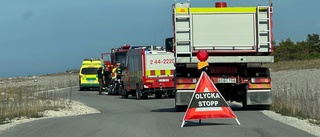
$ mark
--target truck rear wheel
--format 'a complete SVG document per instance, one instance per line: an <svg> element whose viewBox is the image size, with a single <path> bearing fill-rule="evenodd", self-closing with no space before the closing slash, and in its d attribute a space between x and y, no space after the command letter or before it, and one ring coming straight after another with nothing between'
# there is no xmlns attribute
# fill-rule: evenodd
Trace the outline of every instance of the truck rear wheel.
<svg viewBox="0 0 320 137"><path fill-rule="evenodd" d="M242 106L243 110L247 110L248 108L247 101L247 97L248 85L245 86L245 91L243 95Z"/></svg>
<svg viewBox="0 0 320 137"><path fill-rule="evenodd" d="M174 98L175 97L173 92L175 91L171 90L169 91L168 92L168 98Z"/></svg>
<svg viewBox="0 0 320 137"><path fill-rule="evenodd" d="M183 105L184 106L180 105L176 105L175 108L177 112L185 112L187 110L187 106Z"/></svg>
<svg viewBox="0 0 320 137"><path fill-rule="evenodd" d="M161 92L157 92L156 94L155 92L155 96L158 100L159 99L162 97L162 93Z"/></svg>

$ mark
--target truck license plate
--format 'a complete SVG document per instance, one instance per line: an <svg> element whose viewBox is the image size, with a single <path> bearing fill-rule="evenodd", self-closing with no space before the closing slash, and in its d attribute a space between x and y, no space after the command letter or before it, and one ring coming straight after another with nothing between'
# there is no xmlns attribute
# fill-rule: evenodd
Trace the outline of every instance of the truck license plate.
<svg viewBox="0 0 320 137"><path fill-rule="evenodd" d="M167 79L159 79L158 82L169 82L171 80Z"/></svg>
<svg viewBox="0 0 320 137"><path fill-rule="evenodd" d="M234 78L219 78L218 81L218 83L236 83L236 79Z"/></svg>

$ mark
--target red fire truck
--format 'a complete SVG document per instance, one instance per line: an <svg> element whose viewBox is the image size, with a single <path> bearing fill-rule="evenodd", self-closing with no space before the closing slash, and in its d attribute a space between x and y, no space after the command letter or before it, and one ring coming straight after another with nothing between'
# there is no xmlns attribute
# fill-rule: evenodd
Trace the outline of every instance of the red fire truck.
<svg viewBox="0 0 320 137"><path fill-rule="evenodd" d="M116 63L119 63L124 64L125 62L125 57L127 52L130 48L130 45L128 44L126 44L122 46L117 48L113 48L111 49L111 53L107 52L102 52L101 55L101 59L103 59L105 64L108 68L110 72L111 72L114 67L115 67Z"/></svg>
<svg viewBox="0 0 320 137"><path fill-rule="evenodd" d="M137 99L146 98L150 95L155 95L156 98L160 98L164 95L169 97L173 97L174 83L173 84L174 68L175 70L174 63L174 55L172 52L168 52L164 51L162 47L148 46L144 47L140 46L137 48L133 48L128 51L127 56L125 67L126 67L126 71L124 72L123 81L124 92L122 92L122 97L127 99L129 95L136 96Z"/></svg>

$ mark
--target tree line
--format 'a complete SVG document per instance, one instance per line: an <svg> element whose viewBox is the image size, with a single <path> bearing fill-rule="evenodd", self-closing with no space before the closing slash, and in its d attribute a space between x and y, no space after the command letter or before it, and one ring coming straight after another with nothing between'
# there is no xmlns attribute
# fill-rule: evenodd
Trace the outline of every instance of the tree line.
<svg viewBox="0 0 320 137"><path fill-rule="evenodd" d="M320 43L319 34L313 34L315 33L311 34L308 34L306 40L294 42L289 38L285 39L287 40L282 40L277 44L275 44L274 54L275 62L281 61L285 61L304 60L309 60L313 59L320 58Z"/></svg>

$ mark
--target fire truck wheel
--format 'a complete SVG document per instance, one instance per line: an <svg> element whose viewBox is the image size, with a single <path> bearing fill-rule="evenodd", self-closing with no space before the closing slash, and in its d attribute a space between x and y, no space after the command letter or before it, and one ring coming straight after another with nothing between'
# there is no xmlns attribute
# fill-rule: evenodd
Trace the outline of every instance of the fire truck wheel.
<svg viewBox="0 0 320 137"><path fill-rule="evenodd" d="M136 97L137 99L141 99L141 90L136 90Z"/></svg>
<svg viewBox="0 0 320 137"><path fill-rule="evenodd" d="M124 92L122 96L122 98L126 98L127 99L128 98L128 94Z"/></svg>
<svg viewBox="0 0 320 137"><path fill-rule="evenodd" d="M122 92L121 91L122 98L128 98L128 92L123 88L121 88Z"/></svg>
<svg viewBox="0 0 320 137"><path fill-rule="evenodd" d="M155 92L155 97L158 99L162 97L162 93L158 92L156 94Z"/></svg>
<svg viewBox="0 0 320 137"><path fill-rule="evenodd" d="M133 95L131 96L136 96L136 90L130 90L129 94Z"/></svg>
<svg viewBox="0 0 320 137"><path fill-rule="evenodd" d="M148 99L148 95L145 95L141 96L141 98L146 99Z"/></svg>

